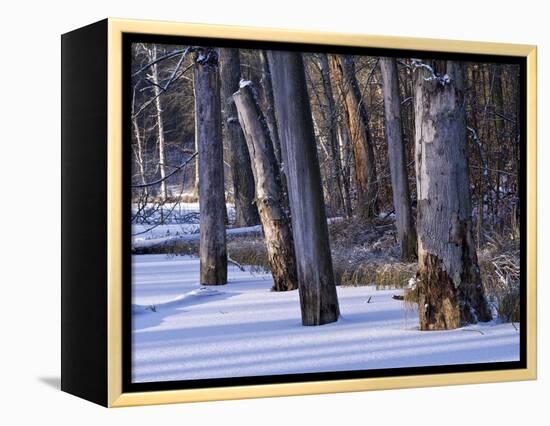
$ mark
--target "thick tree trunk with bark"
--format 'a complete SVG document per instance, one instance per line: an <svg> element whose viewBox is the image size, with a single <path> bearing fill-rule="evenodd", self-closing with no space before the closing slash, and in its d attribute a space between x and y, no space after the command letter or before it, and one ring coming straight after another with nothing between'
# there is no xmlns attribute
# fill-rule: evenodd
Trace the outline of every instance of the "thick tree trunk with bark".
<svg viewBox="0 0 550 426"><path fill-rule="evenodd" d="M200 281L202 285L216 285L227 284L227 263L225 217L225 203L223 153L223 148L221 124L220 95L217 53L212 49L199 49L195 61L195 106L197 138L199 153L199 194L200 216Z"/></svg>
<svg viewBox="0 0 550 426"><path fill-rule="evenodd" d="M352 56L329 55L329 60L334 82L336 83L343 101L344 110L352 143L355 161L355 172L358 194L358 213L365 218L373 218L377 213L378 185L374 150L368 126L368 117L359 86L356 79L354 62Z"/></svg>
<svg viewBox="0 0 550 426"><path fill-rule="evenodd" d="M398 74L395 58L380 58L380 65L383 84L383 89L385 120L385 127L391 176L394 210L395 208L395 221L402 260L409 261L416 259L416 231L414 227L412 213L408 181L407 164L403 136Z"/></svg>
<svg viewBox="0 0 550 426"><path fill-rule="evenodd" d="M303 325L319 325L337 321L339 316L339 308L333 272L320 172L312 120L311 109L308 96L303 62L301 54L293 52L269 51L268 56L272 79L276 115L278 120L282 151L287 176L298 276L300 299Z"/></svg>
<svg viewBox="0 0 550 426"><path fill-rule="evenodd" d="M238 90L241 72L240 67L239 50L232 48L221 48L219 51L221 87L222 110L227 132L228 142L229 162L231 166L236 217L235 222L236 227L254 226L260 222L257 208L254 202L254 180L247 146L237 115L237 111L232 96L234 92Z"/></svg>
<svg viewBox="0 0 550 426"><path fill-rule="evenodd" d="M473 235L471 212L470 187L466 151L466 128L462 72L461 64L453 61L428 61L416 64L415 79L416 167L418 199L418 264L417 280L420 329L425 330L452 329L468 323L491 320L491 316L482 285Z"/></svg>
<svg viewBox="0 0 550 426"><path fill-rule="evenodd" d="M255 90L251 83L241 85L240 89L233 95L242 127L251 157L256 187L256 201L259 210L266 242L269 263L274 283L273 290L278 291L294 290L298 288L295 252L290 219L287 215L285 209L279 169L266 121L258 103Z"/></svg>

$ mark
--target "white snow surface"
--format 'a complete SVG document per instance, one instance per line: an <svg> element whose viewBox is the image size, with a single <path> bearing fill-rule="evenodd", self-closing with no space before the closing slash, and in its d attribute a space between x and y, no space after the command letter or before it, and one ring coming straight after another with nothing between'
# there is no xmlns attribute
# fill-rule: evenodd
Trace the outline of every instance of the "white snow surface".
<svg viewBox="0 0 550 426"><path fill-rule="evenodd" d="M391 298L398 290L377 291L374 287L338 287L341 315L339 322L315 327L301 326L298 292L271 292L272 278L267 274L253 274L230 265L228 285L203 287L199 285L199 259L190 257L169 257L165 255L134 255L132 261L133 275L132 374L134 382L142 382L354 370L509 361L519 360L519 333L512 324L484 323L450 331L419 332L416 311L405 308L403 302Z"/></svg>

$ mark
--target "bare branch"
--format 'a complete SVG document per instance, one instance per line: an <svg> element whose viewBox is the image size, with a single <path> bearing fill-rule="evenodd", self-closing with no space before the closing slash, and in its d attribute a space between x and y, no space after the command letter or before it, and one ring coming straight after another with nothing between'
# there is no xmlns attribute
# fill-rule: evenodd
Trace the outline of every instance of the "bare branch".
<svg viewBox="0 0 550 426"><path fill-rule="evenodd" d="M187 165L192 159L198 155L198 152L196 152L192 155L180 165L177 167L163 178L152 182L141 184L137 184L131 186L134 188L142 188L156 185L163 182L164 181L176 173Z"/></svg>

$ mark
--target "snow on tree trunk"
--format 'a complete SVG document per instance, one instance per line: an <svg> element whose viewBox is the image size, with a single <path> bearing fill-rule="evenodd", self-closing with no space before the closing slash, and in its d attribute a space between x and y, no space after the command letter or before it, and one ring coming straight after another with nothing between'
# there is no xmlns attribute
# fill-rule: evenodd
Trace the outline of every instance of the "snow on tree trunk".
<svg viewBox="0 0 550 426"><path fill-rule="evenodd" d="M303 60L301 54L293 52L269 51L268 55L273 87L275 107L288 185L298 276L300 301L303 325L319 325L337 321L339 316L339 308L333 272L320 171L304 68Z"/></svg>
<svg viewBox="0 0 550 426"><path fill-rule="evenodd" d="M220 95L218 69L218 58L216 52L212 49L199 49L195 61L195 106L197 138L199 154L199 194L200 216L200 282L204 285L216 285L227 284L227 262L225 220L225 203L223 153L223 147L221 125Z"/></svg>
<svg viewBox="0 0 550 426"><path fill-rule="evenodd" d="M250 84L243 85L233 96L251 157L256 187L256 203L258 207L263 228L267 249L269 263L274 283L273 290L278 291L294 290L298 288L298 282L291 224L285 210L279 169L266 121L256 99L254 87Z"/></svg>
<svg viewBox="0 0 550 426"><path fill-rule="evenodd" d="M390 168L394 208L396 218L395 222L401 251L401 256L404 261L416 260L416 233L413 222L409 189L406 156L403 138L401 107L397 66L395 58L380 58L380 65L383 84L383 89L385 120L385 129L388 146L388 153Z"/></svg>
<svg viewBox="0 0 550 426"><path fill-rule="evenodd" d="M422 63L416 62L414 103L416 128L415 145L418 206L417 224L418 238L418 263L417 282L419 297L419 307L420 329L425 330L452 329L468 323L491 320L491 315L485 297L480 275L472 229L470 188L466 150L466 129L462 70L461 64L453 61L427 61Z"/></svg>
<svg viewBox="0 0 550 426"><path fill-rule="evenodd" d="M232 48L221 48L219 51L221 87L222 111L226 127L228 143L229 163L231 167L234 198L235 204L235 227L253 226L259 223L258 209L254 203L254 180L247 146L237 115L237 111L231 95L239 88L240 74L240 67L239 50Z"/></svg>
<svg viewBox="0 0 550 426"><path fill-rule="evenodd" d="M344 111L351 139L355 161L355 173L358 196L358 213L365 218L373 218L377 212L378 185L374 149L369 130L367 113L356 77L353 56L329 55L330 67L342 99Z"/></svg>

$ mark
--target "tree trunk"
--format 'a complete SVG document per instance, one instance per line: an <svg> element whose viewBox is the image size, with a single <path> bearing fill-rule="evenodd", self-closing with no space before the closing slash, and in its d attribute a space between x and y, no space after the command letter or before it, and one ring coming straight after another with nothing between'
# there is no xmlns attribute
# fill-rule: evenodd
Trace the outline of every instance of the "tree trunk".
<svg viewBox="0 0 550 426"><path fill-rule="evenodd" d="M418 269L417 276L420 328L424 330L453 329L468 323L491 320L491 316L485 297L480 275L472 230L470 188L466 150L466 128L462 71L461 64L453 61L429 61L416 66L415 77L416 166L418 199Z"/></svg>
<svg viewBox="0 0 550 426"><path fill-rule="evenodd" d="M385 127L391 176L394 209L396 218L395 220L401 252L401 258L405 261L411 261L416 259L416 233L413 222L408 181L407 164L403 136L401 110L401 104L399 92L399 84L397 66L395 58L380 58L380 66L382 75L385 119Z"/></svg>
<svg viewBox="0 0 550 426"><path fill-rule="evenodd" d="M339 150L342 167L342 177L344 189L345 203L349 212L349 217L351 218L353 214L353 210L351 194L351 176L352 154L350 138L348 128L345 124L338 120L337 126Z"/></svg>
<svg viewBox="0 0 550 426"><path fill-rule="evenodd" d="M250 83L243 86L233 95L242 127L251 157L256 185L256 201L259 210L266 242L269 263L274 283L273 290L278 291L294 290L298 288L298 282L291 224L285 210L279 169L266 121L256 99L254 86Z"/></svg>
<svg viewBox="0 0 550 426"><path fill-rule="evenodd" d="M494 88L493 96L494 100L495 116L494 114L495 136L495 152L494 154L496 158L495 173L495 220L496 218L495 228L498 232L502 232L503 222L499 215L500 205L501 179L501 173L500 171L503 167L501 159L502 157L502 150L507 148L505 130L505 122L503 116L505 116L503 85L503 65L495 65Z"/></svg>
<svg viewBox="0 0 550 426"><path fill-rule="evenodd" d="M155 107L157 119L158 141L158 148L159 160L158 164L159 168L161 182L160 186L161 198L163 202L167 200L167 190L165 176L165 150L164 127L160 95L161 95L160 91L158 75L158 68L156 63L151 66L151 80L153 83L153 87L155 99ZM153 44L152 52L150 56L152 61L157 60L157 45ZM161 216L162 214L162 207L161 209Z"/></svg>
<svg viewBox="0 0 550 426"><path fill-rule="evenodd" d="M330 70L327 55L323 53L319 55L319 64L324 91L327 102L328 126L331 154L335 169L337 188L341 203L347 217L351 218L351 205L347 202L350 198L349 193L349 187L344 186L344 180L338 140L338 123L335 103L330 76Z"/></svg>
<svg viewBox="0 0 550 426"><path fill-rule="evenodd" d="M135 154L139 170L141 184L143 185L146 183L145 168L143 156L143 143L137 117L134 117L135 105L135 100L136 92L134 88L131 107L132 123L133 128L137 146ZM144 186L143 193L147 196L148 192L148 188Z"/></svg>
<svg viewBox="0 0 550 426"><path fill-rule="evenodd" d="M263 97L263 110L273 145L274 151L279 166L282 162L281 146L280 141L275 114L273 95L273 90L268 60L265 50L260 50L260 60L262 68L262 76L261 81Z"/></svg>
<svg viewBox="0 0 550 426"><path fill-rule="evenodd" d="M237 111L231 95L239 89L240 74L240 67L239 50L231 48L219 48L220 60L221 94L223 115L226 126L228 142L229 162L231 168L236 217L235 218L235 227L253 226L259 223L258 209L254 203L254 180L247 146L237 115Z"/></svg>
<svg viewBox="0 0 550 426"><path fill-rule="evenodd" d="M303 325L319 325L337 321L339 316L339 308L333 272L321 179L309 100L306 84L303 60L301 54L293 52L269 51L268 55L272 79L276 115L278 120L282 151L287 177L297 266L302 319Z"/></svg>
<svg viewBox="0 0 550 426"><path fill-rule="evenodd" d="M284 207L287 215L290 216L290 210L289 206L287 182L286 173L284 169L278 126L275 114L273 93L272 80L267 54L265 50L260 50L260 62L262 67L261 88L262 110L263 110L273 145L275 155L280 173Z"/></svg>
<svg viewBox="0 0 550 426"><path fill-rule="evenodd" d="M374 149L368 126L368 116L356 78L354 62L352 56L329 55L331 70L343 101L344 110L353 147L355 162L355 172L358 196L358 210L360 215L365 218L373 218L377 213L378 185Z"/></svg>
<svg viewBox="0 0 550 426"><path fill-rule="evenodd" d="M199 194L200 216L200 281L202 285L216 285L227 284L227 266L226 235L224 222L225 200L224 181L223 148L221 124L220 96L217 54L212 48L198 50L195 60L195 108L197 137L199 152Z"/></svg>

